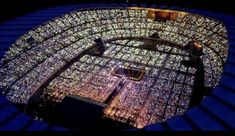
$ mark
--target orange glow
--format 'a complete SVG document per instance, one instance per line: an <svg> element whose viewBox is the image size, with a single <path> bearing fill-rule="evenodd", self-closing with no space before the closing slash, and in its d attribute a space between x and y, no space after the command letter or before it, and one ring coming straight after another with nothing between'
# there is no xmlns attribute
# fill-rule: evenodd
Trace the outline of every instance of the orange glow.
<svg viewBox="0 0 235 136"><path fill-rule="evenodd" d="M194 45L196 49L196 50L200 51L202 49L202 45L196 42L195 41Z"/></svg>
<svg viewBox="0 0 235 136"><path fill-rule="evenodd" d="M147 17L154 20L158 18L159 19L164 19L175 20L179 17L182 17L186 15L187 14L189 13L183 12L172 10L167 10L157 9L151 8L135 7L128 7L128 9L139 10L147 10L148 14L147 13Z"/></svg>

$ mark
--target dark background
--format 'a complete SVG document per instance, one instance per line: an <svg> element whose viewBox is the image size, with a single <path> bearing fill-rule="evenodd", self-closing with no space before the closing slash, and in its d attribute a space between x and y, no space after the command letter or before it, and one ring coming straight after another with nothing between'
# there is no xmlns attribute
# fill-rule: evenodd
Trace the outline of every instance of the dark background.
<svg viewBox="0 0 235 136"><path fill-rule="evenodd" d="M1 23L7 20L14 18L18 16L21 16L27 13L41 9L58 5L63 5L77 3L99 3L103 3L101 2L107 3L111 3L109 2L115 3L126 2L126 0L1 0L0 5L0 23ZM141 3L163 5L170 5L189 8L197 8L204 9L212 11L222 12L222 13L235 15L232 11L234 7L234 6L231 1L233 0L129 0L129 2Z"/></svg>

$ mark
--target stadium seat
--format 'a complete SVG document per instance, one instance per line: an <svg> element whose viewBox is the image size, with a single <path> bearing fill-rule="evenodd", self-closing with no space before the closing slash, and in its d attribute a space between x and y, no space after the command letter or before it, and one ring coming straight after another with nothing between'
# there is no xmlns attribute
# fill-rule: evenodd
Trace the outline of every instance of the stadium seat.
<svg viewBox="0 0 235 136"><path fill-rule="evenodd" d="M229 54L231 54L235 55L235 46L229 46L228 49Z"/></svg>
<svg viewBox="0 0 235 136"><path fill-rule="evenodd" d="M219 102L219 100L216 100L212 98L210 96L208 97L203 101L202 106L204 107L210 112L216 116L222 121L220 122L225 122L224 124L229 127L231 127L231 129L234 129L235 128L235 124L230 122L230 120L228 120L227 116L234 112L234 109L231 108Z"/></svg>
<svg viewBox="0 0 235 136"><path fill-rule="evenodd" d="M235 90L235 84L234 83L235 77L230 75L224 75L226 74L222 75L220 82L222 84L234 90Z"/></svg>
<svg viewBox="0 0 235 136"><path fill-rule="evenodd" d="M226 64L225 69L224 67L224 72L225 72L234 76L235 76L235 70L234 72L235 66L234 64Z"/></svg>
<svg viewBox="0 0 235 136"><path fill-rule="evenodd" d="M235 98L234 100L235 96L235 92L234 94L233 90L223 88L225 87L218 86L213 90L212 95L212 96L216 96L218 98L222 100L235 109Z"/></svg>
<svg viewBox="0 0 235 136"><path fill-rule="evenodd" d="M11 130L15 130L13 131L17 130L21 130L24 126L25 125L30 121L30 117L29 117L22 113L20 113L11 120L7 122L4 126L0 128L0 130L8 130L6 131Z"/></svg>
<svg viewBox="0 0 235 136"><path fill-rule="evenodd" d="M154 4L152 4L151 3L150 8L156 8L158 6Z"/></svg>
<svg viewBox="0 0 235 136"><path fill-rule="evenodd" d="M0 49L0 57L3 57L5 53L5 50Z"/></svg>
<svg viewBox="0 0 235 136"><path fill-rule="evenodd" d="M219 130L226 130L226 128L221 124L215 120L206 113L201 110L200 108L196 107L195 108L191 108L187 113L186 111L186 116L188 116L192 122L193 122L202 130L208 131Z"/></svg>
<svg viewBox="0 0 235 136"><path fill-rule="evenodd" d="M11 116L18 111L17 110L14 106L13 108L13 105L7 105L5 106L0 108L0 126L1 128L1 124L4 123L4 122L7 118Z"/></svg>
<svg viewBox="0 0 235 136"><path fill-rule="evenodd" d="M230 63L231 63L235 64L235 55L231 54L229 54L227 58L227 62Z"/></svg>
<svg viewBox="0 0 235 136"><path fill-rule="evenodd" d="M139 6L144 7L148 6L147 5L146 3L143 3Z"/></svg>
<svg viewBox="0 0 235 136"><path fill-rule="evenodd" d="M172 118L167 121L167 123L169 126L171 130L176 131L186 131L193 130L193 129L181 116L177 116L173 118Z"/></svg>
<svg viewBox="0 0 235 136"><path fill-rule="evenodd" d="M53 126L51 130L54 131L66 131L70 130L62 127L56 126L54 126L54 128Z"/></svg>
<svg viewBox="0 0 235 136"><path fill-rule="evenodd" d="M225 23L228 29L228 36L230 41L229 52L227 60L224 69L225 73L222 77L219 85L213 89L212 96L208 97L202 102L201 106L190 109L185 115L189 118L192 123L202 130L224 130L229 129L225 126L227 125L234 129L235 125L235 113L234 109L235 105L235 70L234 66L235 62L235 25L234 21L234 17L229 16L221 14L218 14L202 10L196 9L189 9L177 7L164 7L168 9L182 10L187 11L191 13L195 13L220 19ZM30 13L25 16L4 23L0 25L0 56L1 58L10 45L21 35L25 33L34 27L46 21L51 19L64 13L69 12L78 8L90 6L88 5L71 5L69 6L64 6L40 10L34 13ZM0 95L0 130L21 130L28 124L31 119L19 111L11 104L4 98ZM167 125L169 126L170 130L194 130L195 128L190 125L189 121L185 120L182 116L177 116L167 121ZM48 128L48 124L43 122L38 121L34 121L25 129L30 131L47 130ZM143 128L147 131L166 130L162 124L155 124ZM66 129L61 127L53 126L50 130L57 131L65 131L69 129ZM123 7L127 7L128 5L125 3L118 4L114 3L111 3L110 6ZM97 6L104 7L108 4L93 4L93 7ZM130 3L129 6L138 6L136 3ZM156 8L158 5L150 5L150 7Z"/></svg>
<svg viewBox="0 0 235 136"><path fill-rule="evenodd" d="M3 105L9 101L5 100L7 99L1 96L0 97L0 108L2 104Z"/></svg>
<svg viewBox="0 0 235 136"><path fill-rule="evenodd" d="M123 7L128 7L127 3L121 3L119 4Z"/></svg>
<svg viewBox="0 0 235 136"><path fill-rule="evenodd" d="M137 7L137 4L135 3L130 3L129 5L133 7Z"/></svg>
<svg viewBox="0 0 235 136"><path fill-rule="evenodd" d="M144 128L145 131L163 131L166 129L160 124L153 124L155 125L150 125Z"/></svg>
<svg viewBox="0 0 235 136"><path fill-rule="evenodd" d="M179 8L176 6L171 6L169 7L168 8L168 9L173 10L177 10Z"/></svg>
<svg viewBox="0 0 235 136"><path fill-rule="evenodd" d="M25 130L32 131L40 131L47 130L48 125L47 124L40 121L35 121Z"/></svg>

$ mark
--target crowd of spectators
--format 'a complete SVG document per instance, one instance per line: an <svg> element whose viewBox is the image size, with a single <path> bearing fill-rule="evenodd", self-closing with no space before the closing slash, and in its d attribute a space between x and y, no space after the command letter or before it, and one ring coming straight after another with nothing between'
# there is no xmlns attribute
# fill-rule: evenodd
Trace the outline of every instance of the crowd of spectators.
<svg viewBox="0 0 235 136"><path fill-rule="evenodd" d="M83 52L90 49L95 44L94 40L100 37L106 41L111 40L105 44L107 48L101 57L98 56L84 55L71 66L51 81L47 87L43 89L48 98L56 102L60 102L66 95L71 94L78 95L99 102L104 102L109 96L118 82L122 79L111 74L115 68L123 65L128 67L145 68L145 75L144 79L138 82L127 79L126 85L118 96L117 100L114 104L110 104L105 111L105 116L124 122L126 122L140 128L153 123L163 121L175 115L181 114L187 109L194 79L195 68L183 66L180 62L183 60L188 60L188 53L181 48L187 45L189 41L194 40L198 41L203 47L203 54L202 59L205 69L205 83L207 87L213 87L218 84L223 68L223 64L226 59L228 44L225 26L220 21L198 15L191 14L187 14L183 17L176 20L159 21L155 21L147 17L148 9L126 9L83 9L66 14L47 22L33 29L18 39L6 53L4 57L1 61L0 72L0 86L3 90L3 94L12 102L25 104L44 83L59 70ZM154 45L156 50L149 50L141 48L145 44L145 40L132 39L131 37L145 37L147 40L153 33L158 33L158 40L166 42L158 42ZM166 44L167 41L172 44Z"/></svg>

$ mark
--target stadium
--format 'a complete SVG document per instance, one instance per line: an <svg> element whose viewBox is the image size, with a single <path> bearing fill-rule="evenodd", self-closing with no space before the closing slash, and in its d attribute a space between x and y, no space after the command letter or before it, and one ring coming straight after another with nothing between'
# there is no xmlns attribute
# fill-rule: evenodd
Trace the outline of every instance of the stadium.
<svg viewBox="0 0 235 136"><path fill-rule="evenodd" d="M235 125L234 102L235 95L234 76L234 21L234 16L220 13L216 13L198 9L182 8L175 6L163 6L152 4L141 4L127 1L122 3L76 4L49 8L25 15L4 23L0 27L1 31L1 52L0 79L1 96L0 111L0 130L66 130L95 129L140 130L234 130Z"/></svg>

